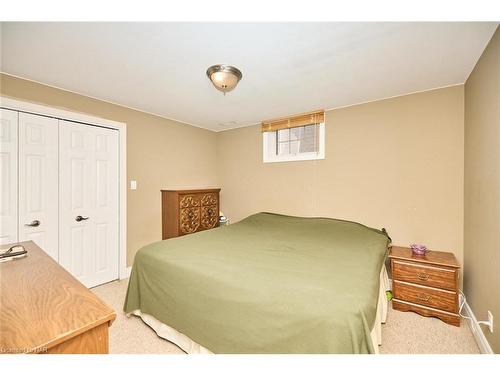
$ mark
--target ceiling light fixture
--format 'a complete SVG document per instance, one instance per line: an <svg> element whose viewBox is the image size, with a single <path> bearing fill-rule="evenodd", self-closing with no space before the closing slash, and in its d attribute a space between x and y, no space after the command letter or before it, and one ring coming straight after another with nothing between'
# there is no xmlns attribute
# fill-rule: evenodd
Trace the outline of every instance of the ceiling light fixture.
<svg viewBox="0 0 500 375"><path fill-rule="evenodd" d="M217 65L214 65L208 68L206 72L207 76L211 81L217 90L222 91L224 94L234 89L242 77L241 71L235 67L228 65L221 64Z"/></svg>

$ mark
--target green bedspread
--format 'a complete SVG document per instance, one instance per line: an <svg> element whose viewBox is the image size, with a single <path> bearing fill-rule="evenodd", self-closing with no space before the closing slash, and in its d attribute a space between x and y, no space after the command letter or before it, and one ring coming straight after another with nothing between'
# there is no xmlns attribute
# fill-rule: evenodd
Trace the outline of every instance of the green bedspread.
<svg viewBox="0 0 500 375"><path fill-rule="evenodd" d="M300 218L260 212L232 225L151 244L140 249L136 255L129 283L124 309L128 313L138 309L182 333L214 353L374 353L370 333L374 324L378 299L379 275L386 256L389 239L385 233L353 222L322 218Z"/></svg>

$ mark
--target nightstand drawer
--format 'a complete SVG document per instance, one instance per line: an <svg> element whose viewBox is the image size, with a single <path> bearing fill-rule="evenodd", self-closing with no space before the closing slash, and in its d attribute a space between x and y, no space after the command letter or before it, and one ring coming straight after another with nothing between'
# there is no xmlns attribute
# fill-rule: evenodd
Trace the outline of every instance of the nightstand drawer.
<svg viewBox="0 0 500 375"><path fill-rule="evenodd" d="M456 283L456 269L451 269L410 263L393 259L393 279L433 287L455 291L457 286Z"/></svg>
<svg viewBox="0 0 500 375"><path fill-rule="evenodd" d="M400 300L409 302L453 313L458 313L458 301L456 292L447 291L429 287L425 287L394 280L393 285L394 298Z"/></svg>

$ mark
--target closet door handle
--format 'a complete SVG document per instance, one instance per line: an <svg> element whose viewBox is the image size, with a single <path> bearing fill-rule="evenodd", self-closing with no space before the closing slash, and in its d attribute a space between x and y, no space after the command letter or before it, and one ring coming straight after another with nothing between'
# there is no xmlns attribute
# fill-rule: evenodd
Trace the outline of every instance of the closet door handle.
<svg viewBox="0 0 500 375"><path fill-rule="evenodd" d="M87 220L90 218L88 217L83 217L79 215L74 219L78 222L85 220Z"/></svg>
<svg viewBox="0 0 500 375"><path fill-rule="evenodd" d="M28 227L38 227L40 225L40 221L38 220L34 220L30 223L26 224L23 224Z"/></svg>

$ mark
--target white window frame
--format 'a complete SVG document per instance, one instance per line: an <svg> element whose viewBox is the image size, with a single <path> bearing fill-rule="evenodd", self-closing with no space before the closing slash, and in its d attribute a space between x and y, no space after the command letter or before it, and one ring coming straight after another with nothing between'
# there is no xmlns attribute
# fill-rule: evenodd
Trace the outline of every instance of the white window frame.
<svg viewBox="0 0 500 375"><path fill-rule="evenodd" d="M263 132L263 162L265 163L286 162L297 161L318 160L325 159L325 122L319 124L319 128L318 137L319 135L318 144L319 148L318 152L299 153L292 155L277 155L269 153L269 149L270 136L272 132Z"/></svg>

